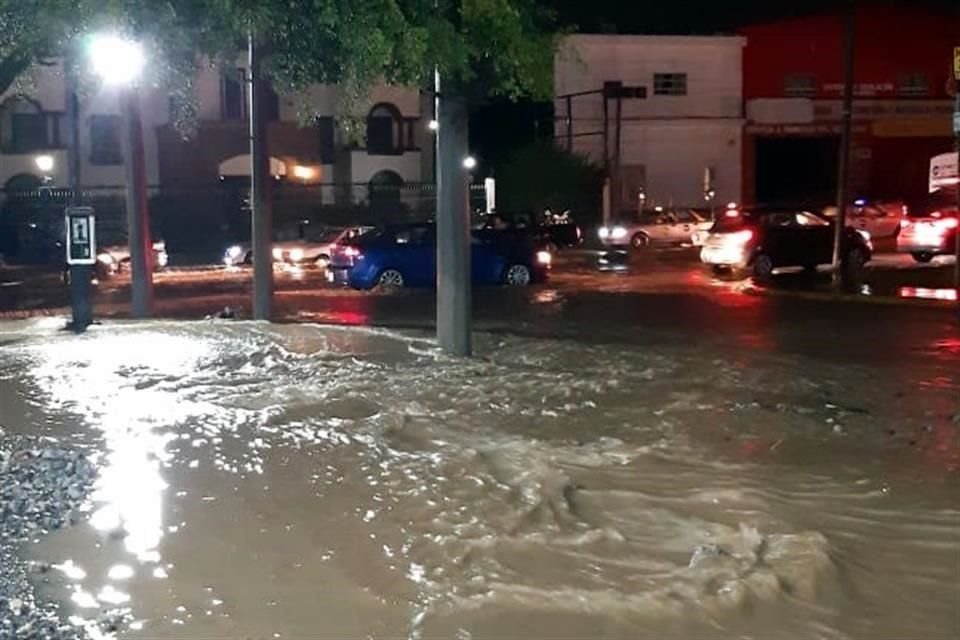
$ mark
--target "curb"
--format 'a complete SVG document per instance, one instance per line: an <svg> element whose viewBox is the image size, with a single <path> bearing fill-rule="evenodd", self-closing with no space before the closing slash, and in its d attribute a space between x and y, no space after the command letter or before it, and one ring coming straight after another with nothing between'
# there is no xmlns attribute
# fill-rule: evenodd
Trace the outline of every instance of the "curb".
<svg viewBox="0 0 960 640"><path fill-rule="evenodd" d="M740 289L744 294L760 297L787 297L814 301L900 307L937 309L947 311L957 308L957 302L920 298L907 298L884 296L873 296L843 293L839 294L825 292L805 291L795 291L757 287L752 285Z"/></svg>

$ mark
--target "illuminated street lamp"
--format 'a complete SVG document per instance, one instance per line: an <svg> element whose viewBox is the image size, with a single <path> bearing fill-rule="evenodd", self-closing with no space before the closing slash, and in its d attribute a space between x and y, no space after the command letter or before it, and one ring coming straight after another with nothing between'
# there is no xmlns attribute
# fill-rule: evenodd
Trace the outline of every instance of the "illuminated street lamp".
<svg viewBox="0 0 960 640"><path fill-rule="evenodd" d="M150 317L152 302L152 263L153 255L147 201L145 157L139 98L136 85L145 66L145 57L140 43L116 34L95 34L88 41L87 53L92 70L107 85L121 88L120 99L122 111L125 117L123 141L126 170L126 202L131 270L131 316L135 318Z"/></svg>
<svg viewBox="0 0 960 640"><path fill-rule="evenodd" d="M98 34L89 39L88 52L93 72L102 79L106 85L129 86L140 77L145 63L145 58L140 44L113 34Z"/></svg>
<svg viewBox="0 0 960 640"><path fill-rule="evenodd" d="M51 155L43 154L35 157L34 161L35 165L40 172L47 175L54 169L55 163L54 159Z"/></svg>

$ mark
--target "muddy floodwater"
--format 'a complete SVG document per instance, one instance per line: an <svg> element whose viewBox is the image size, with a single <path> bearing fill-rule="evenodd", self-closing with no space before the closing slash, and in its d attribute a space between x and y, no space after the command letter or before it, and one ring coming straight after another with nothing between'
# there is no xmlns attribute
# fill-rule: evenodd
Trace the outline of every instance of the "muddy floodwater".
<svg viewBox="0 0 960 640"><path fill-rule="evenodd" d="M101 609L121 609L128 618L118 638L624 638L957 638L960 632L960 368L927 378L783 357L676 347L657 349L480 335L477 360L447 360L421 337L372 330L221 322L109 324L78 337L59 332L48 320L5 324L0 356L0 423L10 431L44 436L87 452L100 469L87 520L23 548L24 557L54 565L36 585L73 623L110 637L93 623Z"/></svg>

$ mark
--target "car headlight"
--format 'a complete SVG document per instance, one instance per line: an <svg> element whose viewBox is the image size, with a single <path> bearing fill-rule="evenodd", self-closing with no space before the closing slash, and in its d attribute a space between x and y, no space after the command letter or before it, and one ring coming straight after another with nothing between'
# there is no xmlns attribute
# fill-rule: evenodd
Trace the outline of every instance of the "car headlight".
<svg viewBox="0 0 960 640"><path fill-rule="evenodd" d="M166 251L160 251L157 255L157 264L161 267L167 267L169 258Z"/></svg>
<svg viewBox="0 0 960 640"><path fill-rule="evenodd" d="M618 226L613 228L610 232L610 237L614 239L621 239L627 237L627 228L620 226Z"/></svg>
<svg viewBox="0 0 960 640"><path fill-rule="evenodd" d="M289 255L291 261L296 262L301 261L304 257L304 250L297 248L290 250Z"/></svg>
<svg viewBox="0 0 960 640"><path fill-rule="evenodd" d="M273 259L279 261L283 259L283 254L282 250L278 248L273 248L272 253Z"/></svg>
<svg viewBox="0 0 960 640"><path fill-rule="evenodd" d="M226 250L226 257L232 260L238 260L242 254L242 249L239 245L235 245L230 247Z"/></svg>
<svg viewBox="0 0 960 640"><path fill-rule="evenodd" d="M598 231L598 235L601 240L606 239L608 238L610 234L610 230L606 227L600 227Z"/></svg>
<svg viewBox="0 0 960 640"><path fill-rule="evenodd" d="M863 230L857 230L860 235L862 236L865 241L869 243L872 239L870 234L869 231Z"/></svg>
<svg viewBox="0 0 960 640"><path fill-rule="evenodd" d="M544 265L550 265L552 261L552 256L550 252L545 250L541 250L536 253L536 258L538 263Z"/></svg>

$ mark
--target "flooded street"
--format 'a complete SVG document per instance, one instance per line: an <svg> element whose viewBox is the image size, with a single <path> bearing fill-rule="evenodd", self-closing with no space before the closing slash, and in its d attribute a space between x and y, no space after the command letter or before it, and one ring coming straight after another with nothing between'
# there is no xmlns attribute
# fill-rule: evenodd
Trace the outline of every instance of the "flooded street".
<svg viewBox="0 0 960 640"><path fill-rule="evenodd" d="M51 319L5 323L0 350L0 424L11 432L45 437L84 450L100 469L87 521L44 537L22 553L54 568L35 584L43 595L63 603L64 615L96 637L111 637L95 622L102 609L120 609L128 618L117 638L799 638L956 638L960 630L960 371L942 364L934 376L903 374L755 350L728 351L694 346L609 345L480 334L474 361L447 360L420 334L371 329L223 322L108 323L79 337L60 332Z"/></svg>

